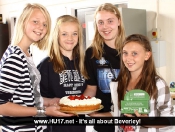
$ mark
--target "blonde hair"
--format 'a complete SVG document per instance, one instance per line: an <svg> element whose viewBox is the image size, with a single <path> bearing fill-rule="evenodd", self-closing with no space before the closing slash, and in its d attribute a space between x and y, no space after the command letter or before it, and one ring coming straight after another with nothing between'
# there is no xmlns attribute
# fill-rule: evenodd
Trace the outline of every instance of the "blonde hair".
<svg viewBox="0 0 175 132"><path fill-rule="evenodd" d="M13 36L11 45L17 45L21 40L24 34L24 31L26 24L28 21L34 9L39 9L43 14L47 20L47 32L43 38L37 42L33 43L35 45L40 49L46 49L47 47L48 42L49 38L48 40L50 34L51 24L51 20L50 15L46 8L43 6L39 4L33 3L35 4L30 4L28 3L19 17L15 26L14 34Z"/></svg>
<svg viewBox="0 0 175 132"><path fill-rule="evenodd" d="M50 59L52 63L53 61L53 67L55 72L58 73L63 72L61 71L65 70L65 66L63 56L60 50L59 37L59 31L60 33L59 27L61 27L61 24L67 22L76 23L78 27L78 44L74 47L73 51L73 55L75 68L80 70L81 74L86 78L87 78L87 74L84 65L84 57L83 42L83 38L82 29L80 24L77 18L69 15L64 15L57 18L55 27L54 28L51 37L49 53ZM76 56L78 59L78 63L79 65L77 67L77 61L75 61Z"/></svg>
<svg viewBox="0 0 175 132"><path fill-rule="evenodd" d="M125 34L124 27L121 17L120 13L116 6L115 6L110 3L106 3L101 5L96 9L95 14L95 18L97 14L100 11L105 11L113 13L121 22L120 26L118 27L119 33L118 31L118 35L115 41L115 45L117 52L118 50L118 55L121 52L122 44L125 38ZM99 33L97 28L97 24L95 24L95 33L93 41L91 46L93 50L92 58L93 57L95 56L98 60L99 59L102 57L103 52L103 48L104 40L100 34Z"/></svg>

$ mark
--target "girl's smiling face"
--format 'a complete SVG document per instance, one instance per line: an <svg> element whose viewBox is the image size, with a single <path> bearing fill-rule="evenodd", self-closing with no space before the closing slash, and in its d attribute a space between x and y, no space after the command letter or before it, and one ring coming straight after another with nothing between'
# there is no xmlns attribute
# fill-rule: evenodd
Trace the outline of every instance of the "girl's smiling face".
<svg viewBox="0 0 175 132"><path fill-rule="evenodd" d="M96 23L98 30L100 34L106 42L107 41L115 41L116 37L117 39L118 31L118 26L120 26L120 21L116 16L115 14L108 11L104 11L106 10L102 11L99 11L96 15Z"/></svg>
<svg viewBox="0 0 175 132"><path fill-rule="evenodd" d="M34 9L29 19L26 24L24 34L25 32L25 37L27 41L28 39L31 43L36 42L42 39L45 35L48 29L47 28L47 21L45 17L41 11L42 10L36 9Z"/></svg>
<svg viewBox="0 0 175 132"><path fill-rule="evenodd" d="M124 64L131 73L135 72L136 73L140 74L143 68L145 61L147 61L149 58L151 54L150 52L145 50L145 49L142 45L137 42L130 42L126 44L123 48L122 55L122 59L124 63Z"/></svg>
<svg viewBox="0 0 175 132"><path fill-rule="evenodd" d="M79 38L78 34L79 30L78 32L78 27L77 23L71 22L64 22L66 23L62 23L59 28L60 32L59 33L59 41L60 47L62 54L66 55L68 53L72 53L74 48L78 43L78 36Z"/></svg>

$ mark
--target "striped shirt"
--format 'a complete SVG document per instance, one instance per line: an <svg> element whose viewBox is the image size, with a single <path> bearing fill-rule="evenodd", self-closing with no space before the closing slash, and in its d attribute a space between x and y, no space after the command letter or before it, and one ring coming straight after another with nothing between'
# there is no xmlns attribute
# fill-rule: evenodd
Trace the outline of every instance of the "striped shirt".
<svg viewBox="0 0 175 132"><path fill-rule="evenodd" d="M151 117L173 117L174 115L174 109L172 103L172 101L170 93L169 88L164 80L160 79L158 79L156 83L156 84L158 91L158 95L156 101L155 99L151 99L150 102L150 112L148 116ZM155 129L157 128L148 128L140 127L140 128L139 132L157 132L162 131L160 130L164 128ZM167 127L166 130L168 130L171 128Z"/></svg>
<svg viewBox="0 0 175 132"><path fill-rule="evenodd" d="M34 107L35 106L34 91L34 90L31 84L30 72L28 66L26 58L24 54L18 46L12 46L10 45L5 52L0 62L0 105L5 103L10 102L24 106L30 107ZM2 126L2 130L5 131L11 132L22 131L40 131L42 128L35 126Z"/></svg>

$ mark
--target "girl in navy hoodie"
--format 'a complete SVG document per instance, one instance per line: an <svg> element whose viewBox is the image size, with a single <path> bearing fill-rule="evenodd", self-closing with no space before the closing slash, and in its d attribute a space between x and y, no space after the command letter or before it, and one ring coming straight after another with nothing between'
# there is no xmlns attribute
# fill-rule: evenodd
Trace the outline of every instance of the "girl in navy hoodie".
<svg viewBox="0 0 175 132"><path fill-rule="evenodd" d="M77 18L69 15L64 15L62 16L61 16L57 19L55 27L51 36L52 37L51 39L49 53L49 57L46 57L38 66L38 68L41 74L41 83L40 81L41 94L44 98L44 100L48 101L47 106L48 104L52 105L58 103L60 98L64 96L73 95L78 95L83 94L84 90L86 87L85 78L87 78L87 74L85 69L84 66L84 57L83 44L82 31L81 26ZM67 126L56 125L52 126L48 126L48 131L55 132L85 132L85 125L77 126Z"/></svg>

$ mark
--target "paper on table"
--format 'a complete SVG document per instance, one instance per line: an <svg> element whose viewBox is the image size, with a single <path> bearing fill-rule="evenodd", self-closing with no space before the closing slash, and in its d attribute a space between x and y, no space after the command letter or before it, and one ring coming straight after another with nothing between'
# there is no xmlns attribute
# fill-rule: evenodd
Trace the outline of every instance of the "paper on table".
<svg viewBox="0 0 175 132"><path fill-rule="evenodd" d="M110 82L110 84L111 96L114 108L114 115L112 116L119 116L118 103L118 95L117 90L118 86L118 82ZM115 132L118 132L118 127L116 124L115 128Z"/></svg>

